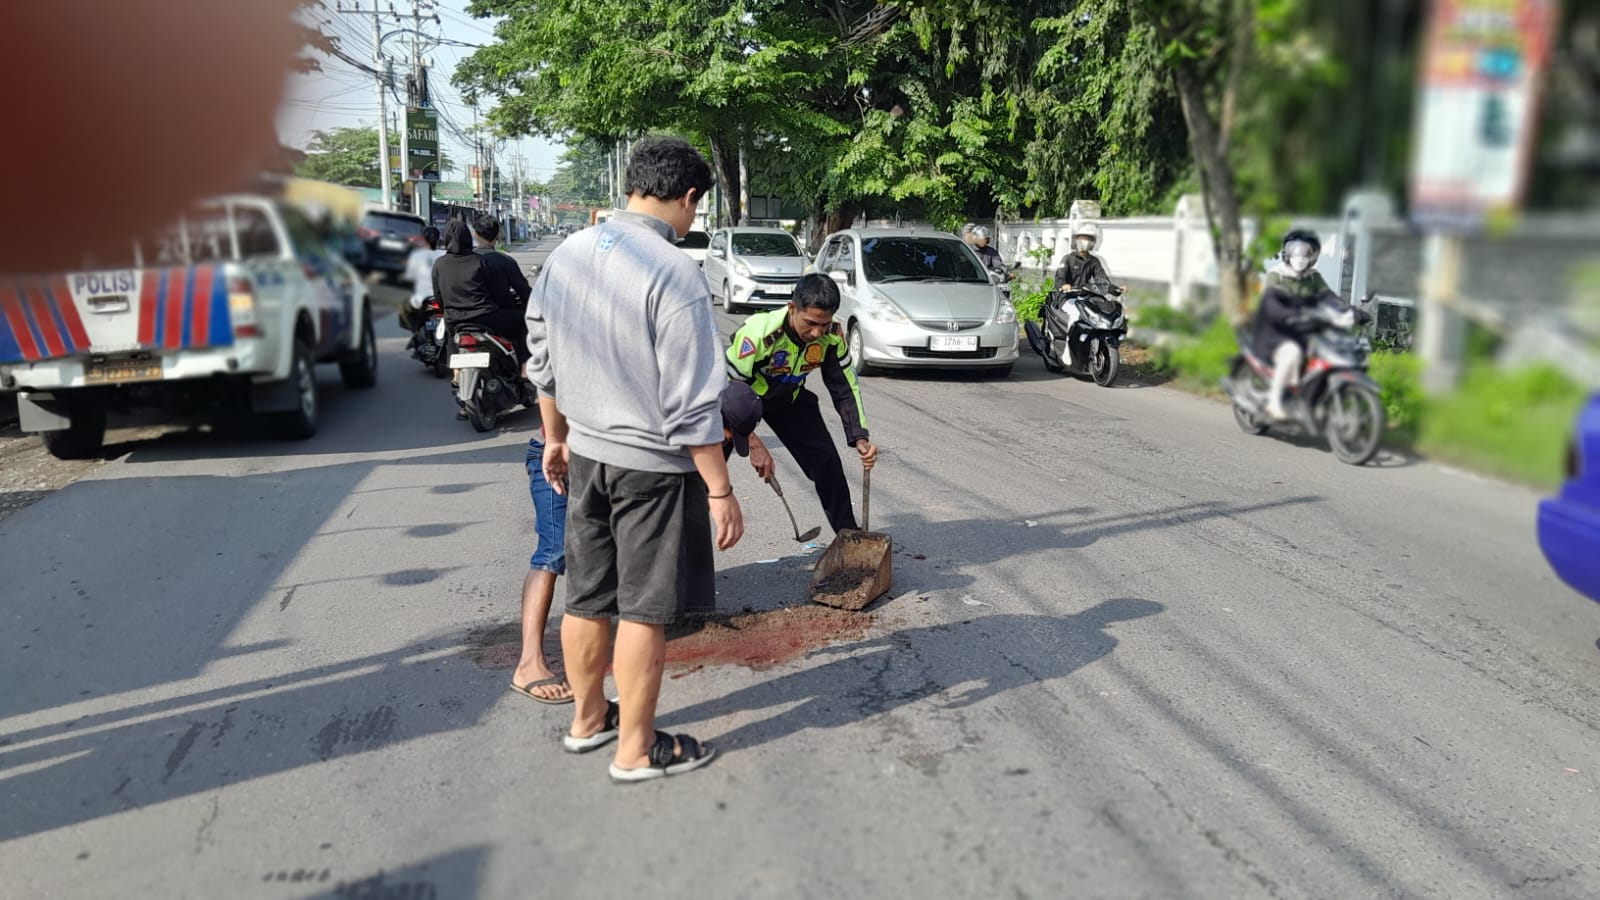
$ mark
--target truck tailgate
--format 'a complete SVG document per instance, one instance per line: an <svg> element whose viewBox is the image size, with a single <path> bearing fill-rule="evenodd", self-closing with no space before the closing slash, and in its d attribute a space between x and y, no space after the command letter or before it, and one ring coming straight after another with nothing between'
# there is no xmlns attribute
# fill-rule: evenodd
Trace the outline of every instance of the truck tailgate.
<svg viewBox="0 0 1600 900"><path fill-rule="evenodd" d="M161 351L225 346L233 344L228 288L229 274L225 265L211 264L194 266L81 272L43 278L0 281L0 365L85 355Z"/></svg>

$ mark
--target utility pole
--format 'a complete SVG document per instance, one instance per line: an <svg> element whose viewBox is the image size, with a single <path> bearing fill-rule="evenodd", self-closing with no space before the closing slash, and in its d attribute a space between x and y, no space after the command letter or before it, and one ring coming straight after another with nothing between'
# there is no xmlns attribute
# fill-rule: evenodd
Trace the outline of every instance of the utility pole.
<svg viewBox="0 0 1600 900"><path fill-rule="evenodd" d="M372 14L373 60L378 71L385 74L379 77L377 83L377 92L380 110L379 125L380 160L382 203L385 209L392 209L392 175L390 167L387 102L385 93L387 69L381 51L381 33L379 0L373 0Z"/></svg>

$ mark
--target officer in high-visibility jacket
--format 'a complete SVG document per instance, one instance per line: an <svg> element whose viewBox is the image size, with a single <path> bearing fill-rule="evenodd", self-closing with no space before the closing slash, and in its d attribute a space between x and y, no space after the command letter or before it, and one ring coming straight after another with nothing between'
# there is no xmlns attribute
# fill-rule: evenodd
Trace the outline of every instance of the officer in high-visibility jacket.
<svg viewBox="0 0 1600 900"><path fill-rule="evenodd" d="M727 351L727 372L730 382L722 403L725 427L730 436L724 445L725 457L736 449L747 455L763 479L771 477L771 456L753 432L758 421L766 421L815 488L833 531L858 528L843 466L822 419L817 396L804 387L808 375L818 368L843 423L847 445L856 449L865 470L873 467L878 450L870 440L853 362L841 326L833 320L840 306L839 286L828 277L813 273L802 277L788 306L751 316L734 335Z"/></svg>

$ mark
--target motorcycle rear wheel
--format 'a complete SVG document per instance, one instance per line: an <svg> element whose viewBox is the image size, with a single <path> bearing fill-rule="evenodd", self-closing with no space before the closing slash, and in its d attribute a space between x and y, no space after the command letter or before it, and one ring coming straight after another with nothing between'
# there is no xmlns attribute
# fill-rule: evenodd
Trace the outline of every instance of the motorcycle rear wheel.
<svg viewBox="0 0 1600 900"><path fill-rule="evenodd" d="M1265 421L1245 408L1236 399L1231 403L1236 424L1247 434L1256 435L1264 434L1270 428ZM1256 388L1261 381L1242 359L1235 362L1229 377L1234 386L1232 390L1237 391ZM1260 388L1265 388L1263 383Z"/></svg>
<svg viewBox="0 0 1600 900"><path fill-rule="evenodd" d="M1257 421L1254 415L1241 407L1238 403L1234 402L1232 406L1234 417L1237 425L1247 434L1256 435L1264 434L1268 429L1267 425Z"/></svg>
<svg viewBox="0 0 1600 900"><path fill-rule="evenodd" d="M492 401L488 399L480 381L480 389L474 392L473 398L467 402L466 407L469 421L476 432L487 432L493 430L497 424L499 416L497 411L492 408Z"/></svg>
<svg viewBox="0 0 1600 900"><path fill-rule="evenodd" d="M1380 448L1384 433L1386 418L1384 408L1377 393L1365 385L1345 384L1334 389L1327 399L1324 419L1326 436L1335 455L1341 462L1358 466L1366 464L1374 457Z"/></svg>
<svg viewBox="0 0 1600 900"><path fill-rule="evenodd" d="M1051 329L1047 325L1042 328L1042 348L1039 352L1047 371L1056 374L1063 374L1066 370L1065 365L1060 361L1053 358L1053 347L1055 339Z"/></svg>

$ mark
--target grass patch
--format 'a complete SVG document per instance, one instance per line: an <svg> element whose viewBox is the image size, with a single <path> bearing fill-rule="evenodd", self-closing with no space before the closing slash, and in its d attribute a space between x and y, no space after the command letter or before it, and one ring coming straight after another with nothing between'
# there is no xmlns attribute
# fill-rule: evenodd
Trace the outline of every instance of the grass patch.
<svg viewBox="0 0 1600 900"><path fill-rule="evenodd" d="M1469 372L1456 392L1427 400L1418 431L1417 448L1426 454L1492 474L1543 488L1553 488L1562 482L1566 450L1575 418L1586 398L1585 391L1551 366L1534 366L1508 373L1482 366Z"/></svg>

